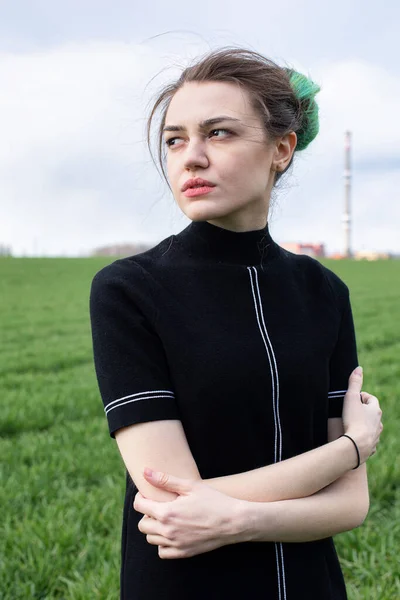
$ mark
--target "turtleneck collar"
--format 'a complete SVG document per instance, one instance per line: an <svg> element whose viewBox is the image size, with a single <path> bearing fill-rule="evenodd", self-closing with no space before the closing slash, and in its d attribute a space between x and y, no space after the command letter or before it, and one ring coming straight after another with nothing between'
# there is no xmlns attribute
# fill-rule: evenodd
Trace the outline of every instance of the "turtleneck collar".
<svg viewBox="0 0 400 600"><path fill-rule="evenodd" d="M258 265L268 262L279 254L279 246L271 237L268 223L261 229L239 232L228 230L205 221L192 221L187 227L174 237L183 244L190 255L197 258L210 259L220 263L247 265Z"/></svg>

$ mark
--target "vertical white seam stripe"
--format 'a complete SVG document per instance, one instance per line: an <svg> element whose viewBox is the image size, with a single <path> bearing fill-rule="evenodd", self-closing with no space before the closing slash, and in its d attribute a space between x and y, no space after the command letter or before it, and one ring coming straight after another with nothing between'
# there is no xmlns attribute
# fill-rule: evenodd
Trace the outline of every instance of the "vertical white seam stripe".
<svg viewBox="0 0 400 600"><path fill-rule="evenodd" d="M267 330L264 320L264 318L258 282L258 275L257 271L254 266L255 271L257 288L262 320L265 331L270 347L273 358L275 368L276 380L276 399L275 401L279 434L280 445L279 452L279 461L283 460L282 459L282 436L280 419L279 414L279 384L278 371L275 356L272 345Z"/></svg>
<svg viewBox="0 0 400 600"><path fill-rule="evenodd" d="M257 320L259 327L260 332L266 349L270 367L272 383L272 399L273 407L275 439L274 454L274 462L277 462L277 419L275 401L275 385L274 372L271 361L269 350L265 340L264 332L263 332L259 318L259 316L256 296L255 296L252 277L250 269L249 270L250 278L252 290L255 309Z"/></svg>
<svg viewBox="0 0 400 600"><path fill-rule="evenodd" d="M277 463L277 429L279 429L279 455L278 460L282 461L282 434L279 411L279 383L278 370L275 356L265 323L264 318L261 297L258 282L258 275L257 270L254 266L248 268L251 284L257 320L264 344L266 348L271 371L272 385L272 394L275 430L275 440L274 459ZM283 588L283 598L286 600L286 589L284 559L282 542L279 542L279 554L278 551L278 543L275 541L275 549L277 569L279 600L281 600L281 585ZM259 307L257 307L257 301L254 292L253 282L250 269L254 269ZM271 362L270 353L266 344L263 329L267 338L273 359L275 369L273 369ZM258 311L260 311L263 327L261 328ZM276 400L275 397L275 390L274 375L276 378ZM282 571L282 583L281 580L281 569Z"/></svg>
<svg viewBox="0 0 400 600"><path fill-rule="evenodd" d="M275 551L277 568L278 580L278 588L279 600L281 600L281 586L280 567L280 562L278 552L278 545L275 541L274 546L275 544Z"/></svg>

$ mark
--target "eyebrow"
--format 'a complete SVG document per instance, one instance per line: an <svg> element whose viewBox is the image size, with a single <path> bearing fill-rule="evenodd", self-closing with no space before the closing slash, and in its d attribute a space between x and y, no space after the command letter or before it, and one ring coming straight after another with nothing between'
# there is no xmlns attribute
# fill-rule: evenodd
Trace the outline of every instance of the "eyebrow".
<svg viewBox="0 0 400 600"><path fill-rule="evenodd" d="M241 120L227 116L222 115L220 116L204 120L199 123L199 129L204 129L211 125L216 124L222 121L235 121L237 122ZM171 125L163 127L163 132L170 131L186 131L186 127L182 125Z"/></svg>

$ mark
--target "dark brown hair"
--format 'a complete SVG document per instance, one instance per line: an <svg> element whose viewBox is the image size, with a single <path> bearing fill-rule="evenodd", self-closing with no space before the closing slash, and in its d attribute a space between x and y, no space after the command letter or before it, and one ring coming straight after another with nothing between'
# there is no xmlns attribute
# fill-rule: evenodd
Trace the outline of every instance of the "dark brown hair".
<svg viewBox="0 0 400 600"><path fill-rule="evenodd" d="M159 94L151 110L147 123L147 144L154 163L155 161L151 149L151 126L156 111L162 104L162 113L158 133L158 157L163 176L168 184L163 154L163 129L169 105L175 93L187 82L202 82L217 81L234 83L247 91L253 108L260 116L265 128L267 140L274 140L292 131L296 132L298 140L295 152L305 149L318 133L318 107L313 96L321 89L311 79L289 67L282 67L273 61L252 50L232 47L224 47L209 52L183 71L178 80L164 87ZM274 185L283 173L277 172ZM284 172L291 166L295 153Z"/></svg>

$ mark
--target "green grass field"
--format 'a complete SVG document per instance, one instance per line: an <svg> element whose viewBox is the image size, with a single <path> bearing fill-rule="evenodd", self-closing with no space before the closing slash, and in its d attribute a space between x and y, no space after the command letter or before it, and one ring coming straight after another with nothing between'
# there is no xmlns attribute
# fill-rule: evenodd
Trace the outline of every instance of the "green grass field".
<svg viewBox="0 0 400 600"><path fill-rule="evenodd" d="M1 459L0 598L10 600L44 599L109 600L119 598L120 534L125 481L123 464L116 445L109 435L93 367L88 302L90 283L95 272L113 259L50 259L2 258L0 263L1 332L0 389L1 397L0 428ZM371 497L370 513L362 527L335 537L336 545L345 574L350 600L400 600L400 459L400 438L398 431L400 418L400 261L356 262L326 260L322 262L337 273L350 287L360 363L364 368L364 389L377 396L381 403L385 427L377 453L368 462Z"/></svg>

